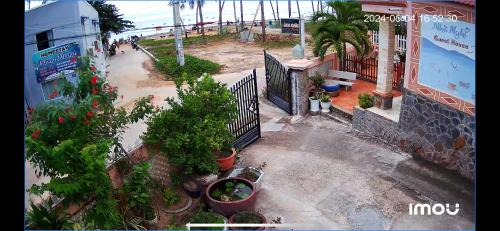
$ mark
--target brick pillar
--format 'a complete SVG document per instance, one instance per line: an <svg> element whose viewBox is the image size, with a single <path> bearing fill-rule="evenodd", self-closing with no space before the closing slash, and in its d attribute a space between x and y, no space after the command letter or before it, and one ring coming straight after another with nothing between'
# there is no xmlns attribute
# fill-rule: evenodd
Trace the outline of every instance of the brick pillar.
<svg viewBox="0 0 500 231"><path fill-rule="evenodd" d="M393 100L392 92L393 70L394 65L395 37L395 27L394 23L389 20L381 20L379 23L379 48L378 63L377 84L376 89L373 93L375 98L375 106L382 109L390 109L392 106L392 98Z"/></svg>

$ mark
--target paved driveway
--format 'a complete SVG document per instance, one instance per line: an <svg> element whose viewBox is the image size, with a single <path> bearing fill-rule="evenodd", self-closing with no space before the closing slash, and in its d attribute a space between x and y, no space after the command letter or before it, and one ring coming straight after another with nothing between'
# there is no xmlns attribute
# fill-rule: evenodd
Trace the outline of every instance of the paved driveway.
<svg viewBox="0 0 500 231"><path fill-rule="evenodd" d="M282 217L282 223L291 224L290 228L299 229L472 229L471 217L442 215L438 216L408 216L409 203L423 203L425 196L413 189L405 187L392 177L397 164L410 158L407 154L394 152L381 146L356 137L352 134L349 126L318 116L298 121L280 113L269 113L261 115L266 122L262 124L263 131L262 138L241 152L241 166L251 165L256 166L266 161L264 184L257 201L257 208L269 219ZM272 107L264 101L260 103L266 107Z"/></svg>

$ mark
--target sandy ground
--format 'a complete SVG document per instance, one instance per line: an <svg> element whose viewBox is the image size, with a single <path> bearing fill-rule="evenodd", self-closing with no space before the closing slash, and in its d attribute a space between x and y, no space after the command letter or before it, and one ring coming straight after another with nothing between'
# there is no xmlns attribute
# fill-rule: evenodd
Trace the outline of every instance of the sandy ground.
<svg viewBox="0 0 500 231"><path fill-rule="evenodd" d="M263 48L256 44L239 42L231 39L228 39L221 42L214 43L205 45L206 46L195 45L185 48L186 53L205 59L210 60L223 65L222 73L232 73L264 66ZM292 59L292 47L287 47L288 48L271 49L267 51L280 60L288 60ZM312 57L312 47L307 47L305 57Z"/></svg>

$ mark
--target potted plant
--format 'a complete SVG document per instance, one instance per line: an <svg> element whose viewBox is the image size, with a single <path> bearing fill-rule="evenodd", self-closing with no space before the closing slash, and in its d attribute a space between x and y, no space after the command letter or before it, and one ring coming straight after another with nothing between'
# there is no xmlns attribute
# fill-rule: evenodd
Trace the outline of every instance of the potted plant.
<svg viewBox="0 0 500 231"><path fill-rule="evenodd" d="M257 212L253 211L242 211L236 213L229 218L229 223L232 224L263 224L267 223L267 221L265 217L261 214ZM264 227L229 227L230 230L263 230L266 228Z"/></svg>
<svg viewBox="0 0 500 231"><path fill-rule="evenodd" d="M151 177L148 171L150 167L149 163L143 162L133 166L133 170L130 174L125 180L124 184L121 190L126 200L130 206L132 211L136 216L144 218L145 222L149 225L153 225L157 223L158 219L155 211L152 205L151 201L150 187L152 183Z"/></svg>
<svg viewBox="0 0 500 231"><path fill-rule="evenodd" d="M176 191L171 188L171 187L167 187L163 189L163 200L165 204L165 208L166 208L165 212L170 213L179 213L184 211L191 207L192 203L192 199L186 195L181 192L183 191Z"/></svg>
<svg viewBox="0 0 500 231"><path fill-rule="evenodd" d="M197 198L201 196L202 189L200 185L195 181L191 179L184 181L182 185L183 188L189 196L193 198Z"/></svg>
<svg viewBox="0 0 500 231"><path fill-rule="evenodd" d="M240 177L248 180L252 182L255 186L255 188L256 192L260 191L261 187L262 188L264 172L261 170L268 164L265 162L263 163L257 167L252 167L238 168L233 170L228 176L229 177Z"/></svg>
<svg viewBox="0 0 500 231"><path fill-rule="evenodd" d="M256 191L253 183L246 179L238 177L228 177L230 178L219 179L208 186L205 192L208 204L214 211L228 217L239 211L252 210L255 208L256 196Z"/></svg>
<svg viewBox="0 0 500 231"><path fill-rule="evenodd" d="M314 113L315 113L319 111L320 101L317 95L318 94L315 94L311 97L309 97L310 103L310 111Z"/></svg>
<svg viewBox="0 0 500 231"><path fill-rule="evenodd" d="M322 76L319 72L315 72L315 74L308 78L311 80L314 87L314 88L312 91L312 96L317 95L325 92L324 88L323 90L322 87L322 86L325 82L325 77Z"/></svg>
<svg viewBox="0 0 500 231"><path fill-rule="evenodd" d="M210 212L201 211L201 210L196 213L193 216L190 220L190 223L199 224L208 224L206 223L213 224L227 224L227 219L221 215L218 214L213 212L208 211ZM227 230L225 226L223 227L191 227L195 230L221 230L221 228L223 228L223 230Z"/></svg>
<svg viewBox="0 0 500 231"><path fill-rule="evenodd" d="M328 94L324 94L320 96L320 97L322 112L327 113L330 111L331 101L330 96Z"/></svg>

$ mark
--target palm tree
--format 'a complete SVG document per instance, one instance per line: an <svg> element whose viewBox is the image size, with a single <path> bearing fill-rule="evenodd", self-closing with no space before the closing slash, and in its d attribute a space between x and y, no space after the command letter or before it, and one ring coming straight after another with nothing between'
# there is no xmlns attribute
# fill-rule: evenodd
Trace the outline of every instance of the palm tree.
<svg viewBox="0 0 500 231"><path fill-rule="evenodd" d="M206 41L204 28L204 25L202 9L205 3L205 0L188 0L188 2L190 9L193 9L196 5L196 10L199 15L199 21L201 25L202 40L205 45ZM196 26L198 27L198 20ZM198 19L198 14L197 17Z"/></svg>
<svg viewBox="0 0 500 231"><path fill-rule="evenodd" d="M335 10L336 14L331 14L327 12L317 12L313 15L312 20L314 22L312 34L315 42L314 52L315 56L320 56L322 60L327 50L332 46L337 53L339 60L344 60L346 53L346 44L352 45L355 49L357 54L364 56L368 54L372 47L367 34L367 26L364 21L364 13L361 9L361 5L357 2L349 1L345 2L329 1L327 4ZM341 62L341 69L343 69L343 62Z"/></svg>

